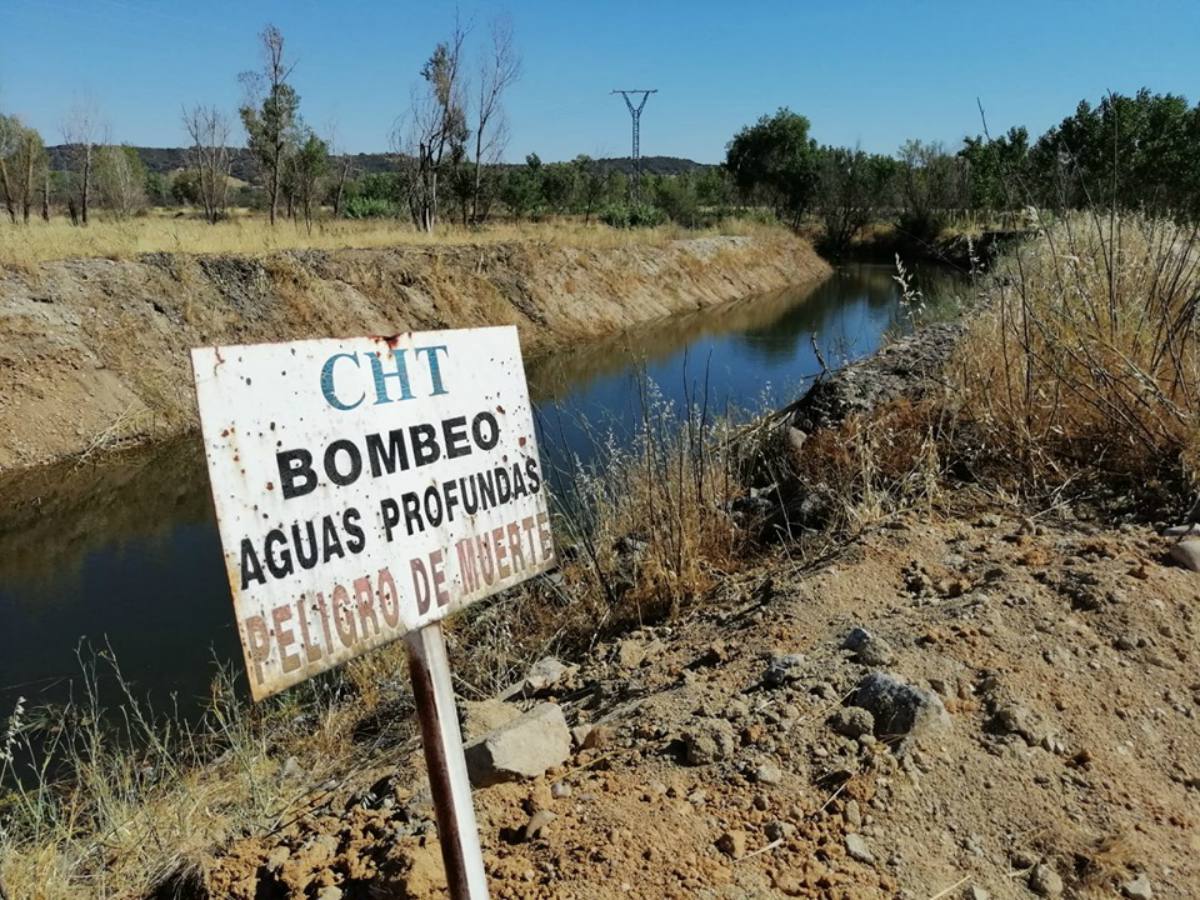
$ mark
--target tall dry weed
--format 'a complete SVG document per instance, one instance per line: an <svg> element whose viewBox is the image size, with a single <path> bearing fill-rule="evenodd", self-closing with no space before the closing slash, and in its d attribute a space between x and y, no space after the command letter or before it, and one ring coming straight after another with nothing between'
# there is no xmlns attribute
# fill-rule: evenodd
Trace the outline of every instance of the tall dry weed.
<svg viewBox="0 0 1200 900"><path fill-rule="evenodd" d="M1086 471L1124 485L1151 486L1195 479L1200 447L1200 352L1197 315L1200 304L1200 228L1132 214L1090 212L1039 223L1034 236L1010 250L981 284L981 306L952 368L962 395L962 410L986 448L1019 467L1020 474L1039 483L1060 484Z"/></svg>

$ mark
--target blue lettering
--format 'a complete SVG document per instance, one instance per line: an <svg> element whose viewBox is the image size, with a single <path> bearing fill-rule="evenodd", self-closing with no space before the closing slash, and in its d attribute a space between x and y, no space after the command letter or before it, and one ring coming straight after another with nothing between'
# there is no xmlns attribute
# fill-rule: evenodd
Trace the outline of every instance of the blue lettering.
<svg viewBox="0 0 1200 900"><path fill-rule="evenodd" d="M342 402L337 396L334 386L334 375L333 371L335 363L340 359L344 358L353 361L358 368L357 354L338 353L328 358L324 363L321 374L321 390L328 403L335 408L344 411L352 410L362 403L364 397L363 393L355 402L348 404Z"/></svg>
<svg viewBox="0 0 1200 900"><path fill-rule="evenodd" d="M392 350L392 356L395 360L396 372L384 373L379 353L373 352L367 354L370 359L374 381L376 398L375 405L385 404L391 402L386 383L386 378L396 378L400 386L400 400L412 399L413 395L411 391L408 375L404 349Z"/></svg>
<svg viewBox="0 0 1200 900"><path fill-rule="evenodd" d="M423 352L428 354L427 358L433 390L432 396L440 395L448 393L442 382L439 361L436 354L439 349L448 355L448 351L446 345L434 345L425 347L416 348L415 352L419 354Z"/></svg>

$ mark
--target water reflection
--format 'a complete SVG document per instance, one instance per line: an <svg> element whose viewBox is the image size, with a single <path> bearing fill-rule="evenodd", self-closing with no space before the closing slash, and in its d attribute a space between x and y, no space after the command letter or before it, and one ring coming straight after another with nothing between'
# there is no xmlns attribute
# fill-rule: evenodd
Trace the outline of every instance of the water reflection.
<svg viewBox="0 0 1200 900"><path fill-rule="evenodd" d="M35 703L65 697L65 680L79 676L76 649L82 636L99 648L109 642L128 678L161 701L176 693L185 713L197 707L213 673L213 659L241 660L198 439L191 437L94 466L21 475L0 486L0 591L0 719L21 694ZM887 330L904 325L889 268L855 265L821 283L676 317L609 339L529 362L529 380L541 426L544 463L555 469L572 454L588 459L592 445L587 427L628 435L641 415L642 371L670 402L706 394L710 410L754 406L767 393L786 403L820 369L813 343L830 365L874 351ZM922 285L928 294L938 291L941 278L927 273Z"/></svg>

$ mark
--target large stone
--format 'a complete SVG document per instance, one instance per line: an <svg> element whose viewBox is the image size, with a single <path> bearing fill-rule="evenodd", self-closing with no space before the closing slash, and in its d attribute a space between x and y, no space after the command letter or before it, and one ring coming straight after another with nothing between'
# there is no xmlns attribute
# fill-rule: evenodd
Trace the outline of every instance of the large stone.
<svg viewBox="0 0 1200 900"><path fill-rule="evenodd" d="M1064 889L1064 884L1061 878L1051 865L1043 862L1036 865L1030 872L1028 883L1030 889L1039 896L1052 898L1060 896Z"/></svg>
<svg viewBox="0 0 1200 900"><path fill-rule="evenodd" d="M549 692L571 676L578 670L578 666L568 666L555 657L550 656L541 659L531 666L524 679L506 690L500 697L505 700L517 697L530 697Z"/></svg>
<svg viewBox="0 0 1200 900"><path fill-rule="evenodd" d="M480 701L460 701L458 704L463 741L470 742L476 740L520 717L521 709L515 705L496 698Z"/></svg>
<svg viewBox="0 0 1200 900"><path fill-rule="evenodd" d="M1123 895L1130 900L1152 900L1153 894L1152 886L1149 877L1144 873L1140 873L1137 877L1123 883L1121 887Z"/></svg>
<svg viewBox="0 0 1200 900"><path fill-rule="evenodd" d="M555 703L540 703L533 709L466 747L467 765L471 783L479 788L505 781L537 777L550 768L561 764L569 758L571 750L571 736L561 709Z"/></svg>
<svg viewBox="0 0 1200 900"><path fill-rule="evenodd" d="M1172 544L1169 551L1171 559L1187 569L1200 572L1200 539L1187 539Z"/></svg>
<svg viewBox="0 0 1200 900"><path fill-rule="evenodd" d="M915 737L949 727L949 716L939 697L934 693L909 684L895 676L884 672L871 672L860 681L851 699L851 704L865 709L873 715L875 736L884 739Z"/></svg>

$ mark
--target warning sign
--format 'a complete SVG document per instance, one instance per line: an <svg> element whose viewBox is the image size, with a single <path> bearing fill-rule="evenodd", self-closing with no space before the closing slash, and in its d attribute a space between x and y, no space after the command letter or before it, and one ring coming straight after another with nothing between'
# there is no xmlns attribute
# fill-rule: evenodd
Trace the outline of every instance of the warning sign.
<svg viewBox="0 0 1200 900"><path fill-rule="evenodd" d="M252 693L258 700L554 566L545 487L516 328L501 327L406 334L391 337L200 348L191 353L207 461L236 617Z"/></svg>

